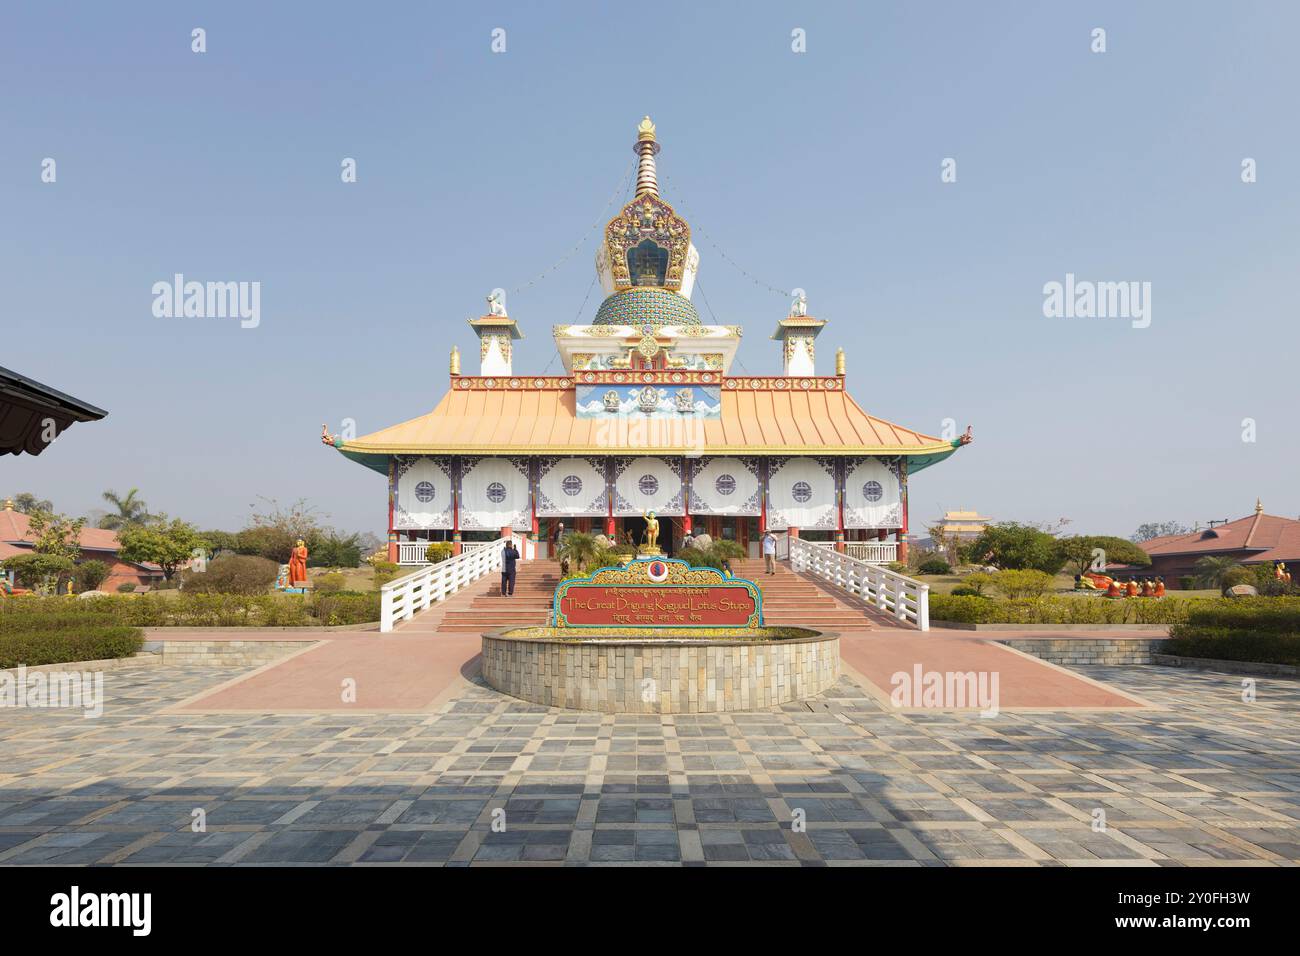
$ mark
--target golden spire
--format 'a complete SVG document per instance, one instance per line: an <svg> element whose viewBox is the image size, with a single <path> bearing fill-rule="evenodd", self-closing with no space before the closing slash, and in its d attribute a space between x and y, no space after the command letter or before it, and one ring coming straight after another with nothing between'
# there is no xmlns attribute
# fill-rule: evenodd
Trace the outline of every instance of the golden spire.
<svg viewBox="0 0 1300 956"><path fill-rule="evenodd" d="M1258 515L1263 513L1263 508L1261 499L1257 497L1257 500L1255 508L1255 513Z"/></svg>
<svg viewBox="0 0 1300 956"><path fill-rule="evenodd" d="M636 187L636 198L646 194L659 196L654 156L661 150L656 138L656 127L647 114L638 126L638 137L633 149L640 156Z"/></svg>
<svg viewBox="0 0 1300 956"><path fill-rule="evenodd" d="M453 344L450 355L450 375L460 375L460 354L457 346Z"/></svg>
<svg viewBox="0 0 1300 956"><path fill-rule="evenodd" d="M4 505L4 511L14 511L14 503L12 499L6 499Z"/></svg>
<svg viewBox="0 0 1300 956"><path fill-rule="evenodd" d="M842 377L846 376L846 364L845 353L842 347L838 347L836 353L835 372L837 376Z"/></svg>

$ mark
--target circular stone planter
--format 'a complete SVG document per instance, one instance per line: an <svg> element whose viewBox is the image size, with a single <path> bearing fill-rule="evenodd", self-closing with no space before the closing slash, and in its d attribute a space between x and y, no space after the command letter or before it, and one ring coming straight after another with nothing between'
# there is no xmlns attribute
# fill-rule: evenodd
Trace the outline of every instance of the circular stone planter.
<svg viewBox="0 0 1300 956"><path fill-rule="evenodd" d="M820 694L837 682L840 670L838 635L799 628L762 628L739 637L691 637L660 631L667 636L648 637L637 633L575 636L572 629L517 628L491 632L482 636L482 674L489 685L500 692L544 706L611 713L678 714L765 709Z"/></svg>

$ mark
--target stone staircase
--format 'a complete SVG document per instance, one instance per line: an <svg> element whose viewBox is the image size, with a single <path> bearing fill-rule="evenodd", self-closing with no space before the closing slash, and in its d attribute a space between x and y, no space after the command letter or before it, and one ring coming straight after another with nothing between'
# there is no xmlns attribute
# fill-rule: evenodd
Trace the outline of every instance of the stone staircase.
<svg viewBox="0 0 1300 956"><path fill-rule="evenodd" d="M490 575L486 589L476 589L470 600L448 607L441 620L439 630L447 632L471 632L479 633L510 626L535 626L548 624L555 590L560 580L558 563L550 560L520 561L517 567L515 594L511 597L501 597L499 589L499 574Z"/></svg>
<svg viewBox="0 0 1300 956"><path fill-rule="evenodd" d="M883 620L871 609L847 595L841 598L814 581L793 573L787 564L778 563L777 573L771 576L763 574L763 561L746 559L733 562L734 575L753 581L762 591L765 622L770 625L800 626L840 633L869 631ZM555 589L559 582L559 568L557 562L540 560L519 563L514 597L500 597L496 574L484 586L476 582L472 594L457 595L448 602L437 629L444 632L482 632L509 626L535 626L548 624Z"/></svg>
<svg viewBox="0 0 1300 956"><path fill-rule="evenodd" d="M778 562L775 576L765 574L763 560L745 559L732 562L734 576L752 580L763 592L764 622L774 626L798 626L839 633L869 631L873 626L874 612L847 594L843 599L818 583L794 573L787 563Z"/></svg>

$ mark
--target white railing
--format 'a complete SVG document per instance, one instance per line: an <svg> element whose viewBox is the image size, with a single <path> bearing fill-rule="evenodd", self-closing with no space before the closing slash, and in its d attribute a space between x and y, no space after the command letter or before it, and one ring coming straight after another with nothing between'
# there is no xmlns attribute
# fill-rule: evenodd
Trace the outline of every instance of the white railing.
<svg viewBox="0 0 1300 956"><path fill-rule="evenodd" d="M426 556L430 541L398 541L398 564L406 566L422 566L430 563ZM461 546L462 553L496 545L499 542L489 541L464 541ZM524 550L517 538L517 544L523 556Z"/></svg>
<svg viewBox="0 0 1300 956"><path fill-rule="evenodd" d="M850 556L862 561L873 564L883 564L895 562L897 558L897 542L873 542L851 541L846 543L846 551Z"/></svg>
<svg viewBox="0 0 1300 956"><path fill-rule="evenodd" d="M501 570L502 552L507 538L503 537L494 542L484 542L487 546L468 550L457 556L435 564L428 564L381 587L381 611L380 632L391 632L396 623L412 617L418 612L442 600L486 574ZM512 537L523 561L524 541L518 536Z"/></svg>
<svg viewBox="0 0 1300 956"><path fill-rule="evenodd" d="M843 553L820 547L793 537L789 542L791 566L795 572L807 572L876 606L881 613L893 615L901 622L914 624L921 631L929 631L928 585Z"/></svg>

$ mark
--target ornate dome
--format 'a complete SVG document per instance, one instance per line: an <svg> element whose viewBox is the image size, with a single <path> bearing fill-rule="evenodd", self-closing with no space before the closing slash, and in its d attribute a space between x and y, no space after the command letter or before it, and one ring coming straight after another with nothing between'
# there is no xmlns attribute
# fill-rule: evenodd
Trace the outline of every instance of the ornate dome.
<svg viewBox="0 0 1300 956"><path fill-rule="evenodd" d="M646 325L675 325L700 326L702 322L696 309L689 299L675 292L653 287L634 287L609 295L600 306L592 324L608 326L626 325L639 327Z"/></svg>

